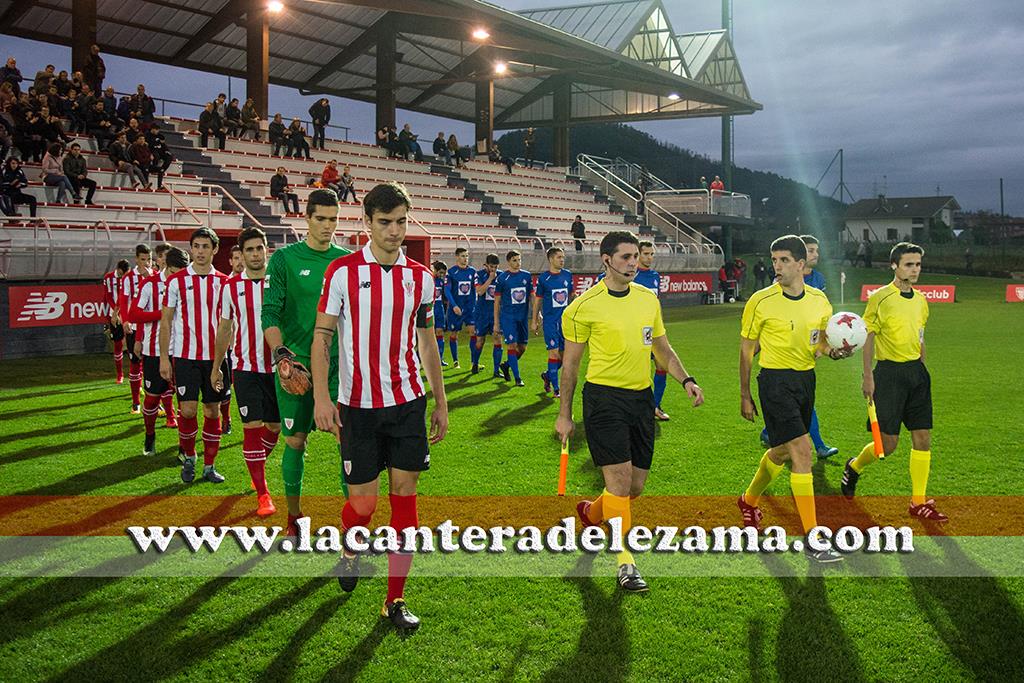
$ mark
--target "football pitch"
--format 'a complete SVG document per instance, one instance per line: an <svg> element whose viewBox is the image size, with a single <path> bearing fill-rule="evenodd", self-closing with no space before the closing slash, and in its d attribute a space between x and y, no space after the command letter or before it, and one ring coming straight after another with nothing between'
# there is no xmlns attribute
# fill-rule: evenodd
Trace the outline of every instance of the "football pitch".
<svg viewBox="0 0 1024 683"><path fill-rule="evenodd" d="M1024 680L1024 553L995 562L1011 572L977 567L972 576L836 573L805 570L773 573L771 558L755 576L645 574L652 588L647 595L624 595L615 584L613 563L602 557L566 576L521 576L514 569L490 576L417 574L417 559L405 591L410 607L424 622L416 634L403 639L379 618L386 582L379 572L345 595L330 576L288 576L72 576L52 564L43 576L11 576L0 566L0 681L57 680L547 680L551 681L686 680L899 681ZM0 363L0 536L89 533L89 521L76 519L73 504L65 519L32 519L47 497L82 496L129 508L131 497L242 497L241 510L255 507L241 453L241 420L222 441L217 463L226 483L182 485L178 475L175 431L158 427L158 456L142 456L142 416L130 415L129 386L115 386L110 354ZM1002 303L1005 281L928 274L926 255L921 284L956 284L958 304L932 304L926 337L935 408L929 495L950 515L938 561L962 556L961 546L982 537L996 538L1008 554L1021 552L1024 473L1024 370L1024 307ZM600 474L589 460L577 393L567 498L555 499L559 450L553 427L558 404L543 393L539 376L547 361L542 341L535 336L522 362L525 389L491 378L489 345L483 351L484 372L470 375L466 340L461 341L462 369L445 368L451 426L445 441L431 449L431 468L419 480L423 501L470 498L491 518L523 519L542 500L563 516L573 516L577 500L600 493ZM693 410L678 383L670 382L664 407L673 419L659 424L654 462L643 499L634 506L634 523L654 525L645 515L657 501L680 501L679 526L740 523L734 500L748 484L762 452L756 427L739 417L738 372L740 304L665 309L669 340L706 392L706 405ZM818 361L817 406L824 437L841 455L815 465L815 493L837 501L844 462L869 440L860 388L860 355L845 361ZM882 523L927 531L904 514L909 500L909 436L904 433L898 453L864 471L857 496L894 501ZM338 496L338 455L330 437L311 436L305 467L304 496ZM863 312L859 285L887 283L887 270L847 269L846 304L839 304L837 271L828 274L833 309ZM792 511L787 472L768 489L767 515ZM270 521L284 524L279 445L268 463L268 480L280 512ZM323 499L312 525L338 524L338 503ZM113 527L131 512L107 509L101 523ZM640 571L657 559L637 555ZM976 509L991 511L991 518L977 520ZM82 501L83 517L97 506ZM233 523L259 524L253 515Z"/></svg>

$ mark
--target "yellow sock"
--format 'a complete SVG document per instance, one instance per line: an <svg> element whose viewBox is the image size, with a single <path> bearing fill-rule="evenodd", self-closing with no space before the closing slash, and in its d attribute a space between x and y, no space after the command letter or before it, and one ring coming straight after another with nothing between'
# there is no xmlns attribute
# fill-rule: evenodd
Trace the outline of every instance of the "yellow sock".
<svg viewBox="0 0 1024 683"><path fill-rule="evenodd" d="M605 521L618 517L621 518L621 525L624 543L627 535L631 527L631 515L630 498L627 496L616 496L611 494L606 491L602 496L605 500L606 517L604 517ZM625 549L617 555L617 561L620 566L624 564L635 564L634 558L628 549Z"/></svg>
<svg viewBox="0 0 1024 683"><path fill-rule="evenodd" d="M600 523L603 519L604 498L609 495L606 488L599 497L598 497L592 502L588 512L588 518L595 523Z"/></svg>
<svg viewBox="0 0 1024 683"><path fill-rule="evenodd" d="M811 473L793 473L790 475L792 492L805 533L807 533L817 525L815 504L813 488L813 477Z"/></svg>
<svg viewBox="0 0 1024 683"><path fill-rule="evenodd" d="M930 468L931 452L912 449L910 459L910 470L912 489L912 501L914 505L920 505L926 502L926 491Z"/></svg>
<svg viewBox="0 0 1024 683"><path fill-rule="evenodd" d="M757 506L760 496L764 491L783 469L785 465L779 465L770 460L767 450L761 460L757 471L754 477L744 495L744 499L747 504L753 506Z"/></svg>
<svg viewBox="0 0 1024 683"><path fill-rule="evenodd" d="M851 468L858 474L862 472L865 467L878 459L874 452L874 443L872 442L866 445L855 459L851 463Z"/></svg>

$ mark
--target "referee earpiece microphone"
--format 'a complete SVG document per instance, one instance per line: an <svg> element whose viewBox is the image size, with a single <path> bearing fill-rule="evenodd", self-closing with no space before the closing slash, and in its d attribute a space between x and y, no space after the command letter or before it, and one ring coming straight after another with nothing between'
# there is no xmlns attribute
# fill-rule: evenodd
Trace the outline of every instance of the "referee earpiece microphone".
<svg viewBox="0 0 1024 683"><path fill-rule="evenodd" d="M628 274L622 272L617 269L613 266L611 264L610 260L605 262L606 267L625 277L628 277Z"/></svg>

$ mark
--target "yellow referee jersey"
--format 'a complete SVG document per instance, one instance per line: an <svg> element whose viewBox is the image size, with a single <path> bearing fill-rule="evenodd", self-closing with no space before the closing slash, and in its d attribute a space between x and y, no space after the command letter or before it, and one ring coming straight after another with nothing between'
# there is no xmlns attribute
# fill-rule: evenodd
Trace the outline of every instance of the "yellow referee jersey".
<svg viewBox="0 0 1024 683"><path fill-rule="evenodd" d="M609 291L603 280L573 301L565 310L562 316L563 336L570 341L588 344L590 357L585 380L595 384L634 390L646 389L651 386L650 359L654 338L665 335L660 303L653 291L632 282L622 297Z"/></svg>
<svg viewBox="0 0 1024 683"><path fill-rule="evenodd" d="M900 362L918 360L921 356L921 346L924 336L924 331L929 315L929 308L925 296L918 290L912 288L910 297L906 297L893 282L871 294L866 307L864 318L868 331L875 334L874 351L875 359Z"/></svg>
<svg viewBox="0 0 1024 683"><path fill-rule="evenodd" d="M832 307L824 293L818 289L805 285L803 294L795 298L785 294L779 282L753 294L745 305L741 325L741 336L747 339L759 341L761 349L759 363L762 368L777 369L809 370L815 367L815 352L832 311Z"/></svg>

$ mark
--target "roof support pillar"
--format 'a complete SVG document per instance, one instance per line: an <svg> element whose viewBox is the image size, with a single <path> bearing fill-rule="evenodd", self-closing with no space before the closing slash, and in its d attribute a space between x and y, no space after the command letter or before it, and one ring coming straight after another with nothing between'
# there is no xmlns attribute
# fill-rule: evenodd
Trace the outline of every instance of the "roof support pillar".
<svg viewBox="0 0 1024 683"><path fill-rule="evenodd" d="M569 121L571 113L572 96L571 83L567 82L558 85L553 92L553 119L555 123L553 131L553 162L555 166L566 167L571 165L570 150Z"/></svg>
<svg viewBox="0 0 1024 683"><path fill-rule="evenodd" d="M72 21L71 32L72 62L73 72L82 70L89 55L91 46L96 43L97 27L97 0L72 0L71 13Z"/></svg>
<svg viewBox="0 0 1024 683"><path fill-rule="evenodd" d="M246 15L246 27L247 31L246 42L246 95L253 99L257 111L262 119L267 119L269 106L269 23L267 11L263 3L258 0L251 0Z"/></svg>
<svg viewBox="0 0 1024 683"><path fill-rule="evenodd" d="M381 28L377 36L376 47L376 128L396 125L396 93L395 89L397 48L396 33L392 22L386 22Z"/></svg>
<svg viewBox="0 0 1024 683"><path fill-rule="evenodd" d="M481 153L481 149L488 150L494 135L494 85L493 80L475 82L475 134L474 139L477 146L477 153ZM481 141L484 146L480 147Z"/></svg>

